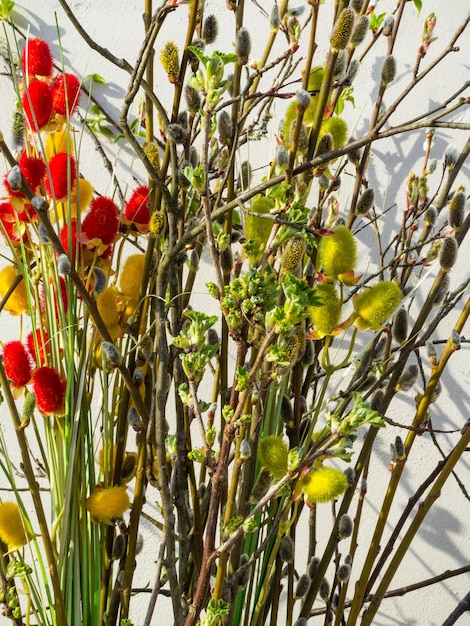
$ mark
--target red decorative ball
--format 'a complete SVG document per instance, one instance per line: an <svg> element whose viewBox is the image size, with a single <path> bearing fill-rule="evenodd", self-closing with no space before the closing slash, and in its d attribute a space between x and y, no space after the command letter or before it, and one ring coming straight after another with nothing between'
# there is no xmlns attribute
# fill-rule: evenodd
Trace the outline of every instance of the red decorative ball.
<svg viewBox="0 0 470 626"><path fill-rule="evenodd" d="M82 230L90 240L95 239L99 239L104 244L111 244L114 240L119 228L119 217L117 205L111 199L102 196L94 199L90 206L90 210L82 223Z"/></svg>
<svg viewBox="0 0 470 626"><path fill-rule="evenodd" d="M36 397L36 405L44 414L53 414L57 412L61 412L64 406L66 385L56 370L52 367L44 366L37 369L33 375L33 386Z"/></svg>
<svg viewBox="0 0 470 626"><path fill-rule="evenodd" d="M50 179L46 177L46 188L49 195L54 196L57 201L67 196L69 191L75 186L77 174L76 164L75 159L66 152L59 152L49 160Z"/></svg>
<svg viewBox="0 0 470 626"><path fill-rule="evenodd" d="M43 366L46 362L45 355L50 353L49 338L48 331L44 328L42 330L38 328L33 332L29 333L26 339L26 346L31 357L39 366ZM36 336L36 343L34 338ZM37 344L37 352L36 350L36 346Z"/></svg>
<svg viewBox="0 0 470 626"><path fill-rule="evenodd" d="M123 212L123 217L130 222L134 222L139 224L148 225L150 221L149 198L149 188L146 186L140 186L132 194Z"/></svg>
<svg viewBox="0 0 470 626"><path fill-rule="evenodd" d="M21 55L21 59L24 75L29 79L35 76L51 77L53 69L53 59L48 43L39 38L29 39L26 44Z"/></svg>
<svg viewBox="0 0 470 626"><path fill-rule="evenodd" d="M34 192L39 186L46 173L46 167L44 162L42 159L34 157L29 157L25 150L23 151L18 161L21 170L24 177Z"/></svg>
<svg viewBox="0 0 470 626"><path fill-rule="evenodd" d="M29 356L25 348L21 342L17 340L6 343L3 352L3 357L6 376L12 381L13 387L21 387L29 383L31 379L31 364Z"/></svg>
<svg viewBox="0 0 470 626"><path fill-rule="evenodd" d="M57 77L52 85L53 99L53 107L55 111L61 115L67 116L72 116L79 106L80 96L80 81L74 74L66 73Z"/></svg>
<svg viewBox="0 0 470 626"><path fill-rule="evenodd" d="M52 91L49 85L45 82L38 80L33 80L23 94L22 99L22 104L25 115L31 130L36 131L40 129L48 123L51 116L53 107L52 96Z"/></svg>

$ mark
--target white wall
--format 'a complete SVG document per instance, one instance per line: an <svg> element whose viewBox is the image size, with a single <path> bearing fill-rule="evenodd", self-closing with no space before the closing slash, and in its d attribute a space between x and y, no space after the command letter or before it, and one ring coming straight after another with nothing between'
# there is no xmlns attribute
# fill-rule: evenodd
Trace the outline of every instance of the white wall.
<svg viewBox="0 0 470 626"><path fill-rule="evenodd" d="M463 496L455 480L451 479L431 512L392 584L394 588L470 563L470 503ZM116 120L129 79L128 75L88 49L55 0L24 0L16 4L15 21L23 29L50 42L54 54L58 56L59 40L55 22L57 20L66 65L82 76L97 72L106 79L106 86L96 86L94 93ZM92 37L114 54L133 63L138 53L143 31L143 3L136 0L117 2L113 0L77 0L70 3L79 21ZM422 13L419 19L411 1L408 6L396 51L398 70L397 79L385 97L388 104L408 84L420 38L422 19L432 11L437 14L436 40L423 62L424 66L441 52L469 9L468 0L424 0ZM404 185L408 171L413 168L419 171L425 132L420 131L403 138L394 138L374 146L369 182L376 188L376 206L396 204L390 222L399 223L404 205ZM468 574L400 598L385 600L374 622L378 626L424 625L438 626L468 590ZM460 51L452 53L432 75L406 100L405 104L391 120L393 124L413 117L427 108L431 109L459 87L469 76L470 33L466 32L459 42ZM442 398L432 409L434 424L443 429L459 428L469 416L470 373L468 349L465 345L455 356L443 380L444 390ZM368 537L374 526L388 472L389 446L397 433L391 427L379 434L377 455L371 467L362 538ZM383 41L376 44L381 52L372 55L373 62L365 61L355 83L356 108L350 111L350 124L357 136L366 129L380 71L377 56L383 61L386 47ZM397 518L410 496L436 462L439 455L427 435L418 441L408 462L396 514ZM206 0L206 11L219 15L221 32L215 46L225 51L232 50L234 19L222 0ZM96 172L102 170L100 160L88 141L83 148L80 164L83 175L96 183L101 194L110 189L107 176L94 180ZM259 54L268 32L267 20L254 5L247 1L246 8L250 15L247 25L252 35L254 59ZM8 77L0 76L0 128L7 139L15 96ZM182 40L187 19L187 6L180 6L168 19L173 29L157 39L157 48L169 39ZM437 130L432 156L441 159L449 141L461 148L469 134L442 129ZM147 560L147 568L135 582L138 586L153 582L156 538L148 537L139 561ZM394 404L389 417L405 423L415 407L411 392L401 404ZM467 277L470 256L467 245L461 252L458 266L452 273L452 287ZM117 171L123 186L134 186L132 175L144 178L140 167L130 168L116 161ZM16 333L17 320L11 320L2 314L0 341L6 341ZM160 72L157 79L157 93L164 102L171 102L172 88ZM135 624L139 625L145 613L146 595L133 602ZM463 459L456 471L468 488L470 476L468 460ZM382 0L377 3L377 12L393 11L396 0ZM171 618L157 609L152 624L171 624ZM458 315L453 312L440 331L444 340ZM271 159L274 144L271 137L262 157L266 163ZM470 187L468 164L456 181ZM445 450L455 441L455 435L442 435L440 439ZM459 121L470 122L470 109L467 105L458 116ZM115 158L127 160L126 146L115 149ZM321 63L327 50L320 45L316 59ZM329 527L329 507L319 512ZM0 412L2 424L8 419L7 409L2 405ZM329 28L325 27L320 34L321 41L328 41ZM260 0L267 11L271 10L272 0ZM439 166L431 181L435 185L441 171ZM364 241L363 259L367 260L368 242ZM349 192L346 187L341 196L346 203ZM0 161L0 177L5 172L4 163ZM258 150L258 145L250 145L250 150ZM323 621L313 619L310 623L319 624ZM198 305L207 307L203 298Z"/></svg>

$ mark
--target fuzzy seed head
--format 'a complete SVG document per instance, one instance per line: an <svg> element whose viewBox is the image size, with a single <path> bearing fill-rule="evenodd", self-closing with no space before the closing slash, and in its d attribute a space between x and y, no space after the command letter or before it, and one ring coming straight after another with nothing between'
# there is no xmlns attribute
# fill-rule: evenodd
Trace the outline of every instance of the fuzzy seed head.
<svg viewBox="0 0 470 626"><path fill-rule="evenodd" d="M342 583L346 583L349 579L351 572L351 566L345 563L344 563L338 568L337 573L337 578L338 582Z"/></svg>
<svg viewBox="0 0 470 626"><path fill-rule="evenodd" d="M121 359L121 354L119 350L115 345L110 342L102 342L101 346L102 350L108 361L112 364L118 364Z"/></svg>
<svg viewBox="0 0 470 626"><path fill-rule="evenodd" d="M323 134L318 142L315 152L315 156L319 156L328 153L332 151L334 147L333 137L331 133L327 132L327 133Z"/></svg>
<svg viewBox="0 0 470 626"><path fill-rule="evenodd" d="M235 51L239 58L239 62L243 65L247 64L248 60L251 50L251 39L248 31L245 27L241 27L238 31L237 34Z"/></svg>
<svg viewBox="0 0 470 626"><path fill-rule="evenodd" d="M272 8L269 18L269 22L271 30L275 32L279 29L280 25L280 16L279 7L277 3L275 3Z"/></svg>
<svg viewBox="0 0 470 626"><path fill-rule="evenodd" d="M368 31L369 27L369 17L366 15L362 15L356 23L352 34L350 43L353 47L357 47L364 39Z"/></svg>
<svg viewBox="0 0 470 626"><path fill-rule="evenodd" d="M392 327L392 335L397 343L402 344L406 340L408 332L408 315L406 309L400 308L395 315L393 320Z"/></svg>
<svg viewBox="0 0 470 626"><path fill-rule="evenodd" d="M141 229L148 227L150 220L150 211L149 207L150 199L150 194L148 186L143 185L135 189L125 206L122 215L125 220L130 223L134 223L139 225Z"/></svg>
<svg viewBox="0 0 470 626"><path fill-rule="evenodd" d="M395 79L396 73L396 63L395 59L393 55L389 55L385 60L384 63L381 76L383 85L388 85Z"/></svg>
<svg viewBox="0 0 470 626"><path fill-rule="evenodd" d="M7 181L9 188L13 191L20 191L22 186L22 173L19 165L15 165L10 171L7 176Z"/></svg>
<svg viewBox="0 0 470 626"><path fill-rule="evenodd" d="M228 145L231 141L233 133L233 126L231 117L227 110L223 109L219 114L217 122L220 143L223 145Z"/></svg>
<svg viewBox="0 0 470 626"><path fill-rule="evenodd" d="M165 213L158 210L153 212L150 219L149 230L152 235L155 236L159 235L165 228L166 224L166 220Z"/></svg>
<svg viewBox="0 0 470 626"><path fill-rule="evenodd" d="M142 146L143 151L150 163L153 169L157 172L160 170L160 150L159 146L157 142L145 142Z"/></svg>
<svg viewBox="0 0 470 626"><path fill-rule="evenodd" d="M200 110L201 106L201 97L199 92L193 87L189 84L187 84L184 89L184 93L187 107L190 113L195 114Z"/></svg>
<svg viewBox="0 0 470 626"><path fill-rule="evenodd" d="M293 561L294 557L294 548L295 548L293 539L289 535L284 535L281 540L279 546L279 554L281 558L285 563L289 563Z"/></svg>
<svg viewBox="0 0 470 626"><path fill-rule="evenodd" d="M202 38L205 44L212 44L216 40L218 33L218 24L216 16L211 14L205 18L202 30Z"/></svg>
<svg viewBox="0 0 470 626"><path fill-rule="evenodd" d="M173 123L168 125L167 133L169 138L173 143L178 144L183 144L187 141L188 135L187 131L181 124Z"/></svg>
<svg viewBox="0 0 470 626"><path fill-rule="evenodd" d="M257 503L267 492L271 484L272 478L270 471L266 468L261 468L261 469L256 482L252 490L250 497L250 502Z"/></svg>
<svg viewBox="0 0 470 626"><path fill-rule="evenodd" d="M337 20L330 42L332 48L337 51L345 49L350 39L354 25L355 19L354 9L348 7L343 9Z"/></svg>
<svg viewBox="0 0 470 626"><path fill-rule="evenodd" d="M169 81L172 83L176 82L179 74L179 51L178 47L174 41L168 41L162 49L160 53L160 62L162 66L166 72L168 76Z"/></svg>
<svg viewBox="0 0 470 626"><path fill-rule="evenodd" d="M65 198L74 187L76 183L77 173L76 160L66 152L59 152L49 160L49 171L50 175L46 179L46 189L48 194L58 200Z"/></svg>
<svg viewBox="0 0 470 626"><path fill-rule="evenodd" d="M338 531L338 538L341 540L345 539L351 536L353 529L353 522L350 516L344 513L339 520Z"/></svg>
<svg viewBox="0 0 470 626"><path fill-rule="evenodd" d="M404 371L400 377L397 384L396 389L403 391L408 391L412 388L416 381L418 377L419 371L418 365L414 364L410 364Z"/></svg>
<svg viewBox="0 0 470 626"><path fill-rule="evenodd" d="M459 157L459 153L457 149L453 146L449 146L446 150L444 156L444 165L449 169L453 169L457 162Z"/></svg>
<svg viewBox="0 0 470 626"><path fill-rule="evenodd" d="M286 273L294 272L297 267L302 260L306 249L306 241L301 235L295 235L289 239L284 250L281 261L281 272Z"/></svg>
<svg viewBox="0 0 470 626"><path fill-rule="evenodd" d="M66 275L70 274L70 273L72 269L72 265L70 260L67 254L60 254L58 258L57 265L57 267L59 274Z"/></svg>
<svg viewBox="0 0 470 626"><path fill-rule="evenodd" d="M65 73L65 74L58 76L52 84L52 91L53 107L56 113L64 116L71 117L76 111L79 105L80 99L80 81L76 75L69 73Z"/></svg>
<svg viewBox="0 0 470 626"><path fill-rule="evenodd" d="M40 411L46 415L61 414L64 407L66 385L56 370L52 367L44 366L35 370L33 374L33 387L36 398L36 404Z"/></svg>
<svg viewBox="0 0 470 626"><path fill-rule="evenodd" d="M464 220L464 215L466 203L466 196L464 191L457 191L453 196L450 203L449 210L449 224L454 230L458 230L461 227Z"/></svg>
<svg viewBox="0 0 470 626"><path fill-rule="evenodd" d="M399 460L404 460L406 457L405 449L404 446L403 441L400 436L397 436L395 440L394 448L395 448L396 459Z"/></svg>
<svg viewBox="0 0 470 626"><path fill-rule="evenodd" d="M355 12L358 13L362 10L362 7L364 3L364 0L352 0L351 5Z"/></svg>
<svg viewBox="0 0 470 626"><path fill-rule="evenodd" d="M329 600L330 592L330 585L327 579L325 578L324 577L320 585L319 592L321 598L325 601Z"/></svg>
<svg viewBox="0 0 470 626"><path fill-rule="evenodd" d="M299 618L298 618L294 624L294 626L307 626L307 622L306 618L301 617Z"/></svg>
<svg viewBox="0 0 470 626"><path fill-rule="evenodd" d="M278 167L282 170L284 170L287 166L289 157L287 152L285 148L281 143L277 148L276 151L276 163Z"/></svg>
<svg viewBox="0 0 470 626"><path fill-rule="evenodd" d="M441 269L445 272L449 272L455 264L457 259L458 251L459 246L457 240L454 236L449 236L443 239L439 257L439 261Z"/></svg>
<svg viewBox="0 0 470 626"><path fill-rule="evenodd" d="M353 82L358 72L360 66L360 62L356 59L352 59L348 67L345 78L344 82L348 85L350 86Z"/></svg>
<svg viewBox="0 0 470 626"><path fill-rule="evenodd" d="M104 290L107 284L107 277L105 272L98 266L93 266L93 273L94 277L93 290L96 296L97 295L101 294Z"/></svg>
<svg viewBox="0 0 470 626"><path fill-rule="evenodd" d="M438 212L436 207L434 205L430 205L426 210L423 217L426 226L430 227L434 225L436 221L438 216Z"/></svg>
<svg viewBox="0 0 470 626"><path fill-rule="evenodd" d="M12 130L13 142L15 148L18 149L22 147L24 143L24 117L22 111L14 111L13 116Z"/></svg>
<svg viewBox="0 0 470 626"><path fill-rule="evenodd" d="M435 296L433 303L434 306L439 305L443 302L446 295L448 291L450 283L450 278L449 274L445 274L442 279L438 289Z"/></svg>
<svg viewBox="0 0 470 626"><path fill-rule="evenodd" d="M292 404L288 397L284 394L282 397L281 403L280 416L285 425L293 425L294 421L294 414Z"/></svg>
<svg viewBox="0 0 470 626"><path fill-rule="evenodd" d="M371 409L377 411L379 410L381 404L385 394L383 389L377 389L373 394L371 398L370 405Z"/></svg>
<svg viewBox="0 0 470 626"><path fill-rule="evenodd" d="M300 576L296 586L294 595L296 599L302 598L307 592L310 586L310 578L306 573Z"/></svg>
<svg viewBox="0 0 470 626"><path fill-rule="evenodd" d="M311 101L311 96L308 91L301 89L296 92L296 99L298 104L299 110L301 110L305 111L309 105Z"/></svg>
<svg viewBox="0 0 470 626"><path fill-rule="evenodd" d="M23 93L22 100L22 107L30 128L35 132L43 127L48 123L52 113L53 107L53 101L52 90L48 83L39 80L35 80L29 84L28 89Z"/></svg>
<svg viewBox="0 0 470 626"><path fill-rule="evenodd" d="M373 188L367 188L362 194L359 199L356 206L356 215L366 215L372 208L374 204L375 197L375 193Z"/></svg>

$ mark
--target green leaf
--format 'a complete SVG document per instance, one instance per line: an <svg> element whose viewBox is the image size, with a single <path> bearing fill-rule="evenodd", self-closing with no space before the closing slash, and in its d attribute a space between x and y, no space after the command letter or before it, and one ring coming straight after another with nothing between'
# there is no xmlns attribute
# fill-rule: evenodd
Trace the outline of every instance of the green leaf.
<svg viewBox="0 0 470 626"><path fill-rule="evenodd" d="M91 73L85 77L85 80L89 80L93 83L102 84L106 84L106 80L100 74L96 73Z"/></svg>
<svg viewBox="0 0 470 626"><path fill-rule="evenodd" d="M422 7L422 0L413 0L415 6L417 10L418 14L419 15L421 11Z"/></svg>

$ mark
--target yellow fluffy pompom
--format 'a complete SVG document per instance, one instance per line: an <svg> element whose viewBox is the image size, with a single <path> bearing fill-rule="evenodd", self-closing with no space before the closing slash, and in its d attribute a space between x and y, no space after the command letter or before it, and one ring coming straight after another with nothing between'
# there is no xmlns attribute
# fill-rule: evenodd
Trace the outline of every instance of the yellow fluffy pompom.
<svg viewBox="0 0 470 626"><path fill-rule="evenodd" d="M137 300L141 288L145 262L145 254L136 254L127 258L122 269L119 282L119 286L122 293L130 300Z"/></svg>
<svg viewBox="0 0 470 626"><path fill-rule="evenodd" d="M122 310L122 304L120 300L120 294L117 288L113 286L107 286L97 298L96 301L97 307L105 325L113 338L117 338L122 332L122 330L119 323Z"/></svg>
<svg viewBox="0 0 470 626"><path fill-rule="evenodd" d="M93 492L86 500L86 507L94 521L112 524L114 520L121 518L126 510L130 508L130 500L125 486L114 486L107 488L96 487Z"/></svg>
<svg viewBox="0 0 470 626"><path fill-rule="evenodd" d="M24 520L17 504L13 502L4 502L0 504L0 539L7 547L9 552L13 552L28 543L31 539L25 528Z"/></svg>
<svg viewBox="0 0 470 626"><path fill-rule="evenodd" d="M356 263L357 255L356 242L350 230L345 226L338 226L331 235L327 235L321 238L318 249L318 256L323 273L329 278L341 280L342 275L354 269Z"/></svg>
<svg viewBox="0 0 470 626"><path fill-rule="evenodd" d="M29 313L28 298L25 282L23 279L9 296L4 308L8 312L13 315L20 315L24 313ZM11 265L4 267L0 272L0 299L4 298L19 275Z"/></svg>
<svg viewBox="0 0 470 626"><path fill-rule="evenodd" d="M322 468L312 470L301 479L301 488L305 498L306 503L310 505L317 503L322 503L330 501L336 498L345 492L348 487L348 481L346 475L341 471L335 468L329 467L320 467Z"/></svg>
<svg viewBox="0 0 470 626"><path fill-rule="evenodd" d="M319 283L316 287L316 292L322 301L322 306L309 307L309 315L313 328L312 338L316 339L320 339L328 335L334 334L338 326L342 308L342 303L336 289L332 283Z"/></svg>
<svg viewBox="0 0 470 626"><path fill-rule="evenodd" d="M288 448L280 436L270 435L271 436L266 436L260 440L258 448L258 455L263 466L276 478L280 478L286 474L288 461Z"/></svg>
<svg viewBox="0 0 470 626"><path fill-rule="evenodd" d="M392 315L400 303L402 296L401 290L396 283L389 281L382 281L372 286L370 289L365 289L353 300L353 304L356 314L355 325L360 329L366 329L379 330L387 319Z"/></svg>

